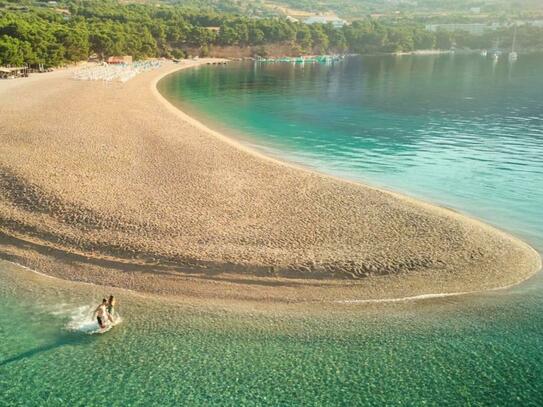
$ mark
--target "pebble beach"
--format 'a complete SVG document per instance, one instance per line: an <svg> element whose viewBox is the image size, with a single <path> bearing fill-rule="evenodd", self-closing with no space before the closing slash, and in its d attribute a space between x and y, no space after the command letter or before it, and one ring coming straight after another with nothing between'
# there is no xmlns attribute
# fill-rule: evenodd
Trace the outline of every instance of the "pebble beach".
<svg viewBox="0 0 543 407"><path fill-rule="evenodd" d="M69 69L0 83L0 257L60 278L162 294L217 301L302 302L349 300L375 300L487 290L513 285L530 277L541 267L540 257L531 247L514 237L462 214L388 191L338 179L266 157L210 129L171 105L156 91L156 83L168 73L215 61L206 59L179 64L165 63L161 68L141 74L125 83L74 80Z"/></svg>

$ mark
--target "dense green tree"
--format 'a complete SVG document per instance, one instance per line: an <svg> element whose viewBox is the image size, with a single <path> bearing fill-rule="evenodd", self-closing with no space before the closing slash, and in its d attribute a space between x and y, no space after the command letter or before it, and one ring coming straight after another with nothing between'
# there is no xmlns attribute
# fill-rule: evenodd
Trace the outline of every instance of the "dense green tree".
<svg viewBox="0 0 543 407"><path fill-rule="evenodd" d="M342 53L346 51L348 47L347 41L343 30L337 29L331 24L324 25L324 29L329 41L329 49L333 51L338 53Z"/></svg>
<svg viewBox="0 0 543 407"><path fill-rule="evenodd" d="M137 58L186 55L196 48L202 56L209 54L213 46L253 46L254 53L267 54L266 48L269 44L287 46L302 53L339 53L343 52L362 53L401 52L423 49L448 49L455 45L459 48L491 48L499 37L501 47L511 47L514 28L509 27L476 35L465 32L427 31L421 23L401 15L392 19L378 20L366 18L340 28L327 24L308 25L281 18L255 18L241 17L239 13L258 9L247 0L226 1L206 0L183 0L183 5L161 5L122 3L116 0L58 0L58 9L45 6L33 6L33 0L13 1L0 0L0 64L21 64L54 66L85 59L93 52L105 58L112 55L130 54ZM522 26L517 29L517 47L522 48L543 48L543 28Z"/></svg>
<svg viewBox="0 0 543 407"><path fill-rule="evenodd" d="M329 42L328 36L327 36L323 26L320 24L311 25L311 38L313 47L317 52L322 53L326 52L328 50Z"/></svg>
<svg viewBox="0 0 543 407"><path fill-rule="evenodd" d="M451 33L444 31L438 31L436 34L436 47L439 49L450 49L453 44L454 40L453 36Z"/></svg>
<svg viewBox="0 0 543 407"><path fill-rule="evenodd" d="M31 48L30 44L7 35L2 35L0 38L0 65L22 66L26 63L28 59L33 59Z"/></svg>
<svg viewBox="0 0 543 407"><path fill-rule="evenodd" d="M264 43L265 41L265 35L263 31L260 28L253 24L249 28L248 36L248 40L250 44L259 45Z"/></svg>
<svg viewBox="0 0 543 407"><path fill-rule="evenodd" d="M300 25L300 26L297 31L296 37L296 41L300 46L302 50L311 50L313 45L311 31L308 25Z"/></svg>
<svg viewBox="0 0 543 407"><path fill-rule="evenodd" d="M388 44L386 47L386 51L391 52L407 52L415 50L413 35L413 31L408 28L403 28L399 28L389 29L388 34Z"/></svg>
<svg viewBox="0 0 543 407"><path fill-rule="evenodd" d="M56 40L63 46L65 51L64 60L69 61L79 61L88 58L90 49L89 34L86 22L83 20L79 21L74 21L58 29L55 33Z"/></svg>
<svg viewBox="0 0 543 407"><path fill-rule="evenodd" d="M436 37L434 33L425 30L421 28L416 28L413 33L414 49L434 49L436 44Z"/></svg>
<svg viewBox="0 0 543 407"><path fill-rule="evenodd" d="M238 43L239 41L239 37L237 31L232 27L226 24L222 26L221 25L218 38L220 46L221 45L233 45Z"/></svg>

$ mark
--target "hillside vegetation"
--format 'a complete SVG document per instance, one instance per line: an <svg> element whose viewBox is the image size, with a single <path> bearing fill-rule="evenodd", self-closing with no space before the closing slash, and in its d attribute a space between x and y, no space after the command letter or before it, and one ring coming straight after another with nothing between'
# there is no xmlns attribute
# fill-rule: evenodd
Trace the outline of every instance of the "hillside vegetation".
<svg viewBox="0 0 543 407"><path fill-rule="evenodd" d="M422 23L409 19L386 20L364 19L337 29L330 24L318 24L308 25L283 18L252 18L205 8L194 8L197 0L190 1L191 8L174 5L121 3L114 0L60 1L52 7L43 7L31 2L0 2L0 65L33 65L56 66L87 59L93 52L103 58L113 55L131 54L137 59L152 57L185 57L188 52L208 56L210 47L254 47L255 53L265 55L267 45L287 45L297 54L320 53L362 53L405 52L423 49L475 48L489 48L499 36L504 47L511 43L512 27L478 36L462 32L451 33L440 31L434 33L427 31ZM520 48L543 48L543 29L525 26L518 29L517 43Z"/></svg>

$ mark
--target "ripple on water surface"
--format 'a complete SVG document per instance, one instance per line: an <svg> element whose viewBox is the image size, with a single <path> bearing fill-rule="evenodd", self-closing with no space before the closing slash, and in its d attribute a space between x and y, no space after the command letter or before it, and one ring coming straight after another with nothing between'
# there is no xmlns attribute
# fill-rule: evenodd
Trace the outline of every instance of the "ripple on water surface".
<svg viewBox="0 0 543 407"><path fill-rule="evenodd" d="M543 390L543 357L541 337L543 302L540 290L526 298L527 290L519 288L487 295L361 307L346 306L337 314L302 314L262 313L197 307L135 294L125 291L59 281L37 276L3 263L0 267L0 299L3 305L0 317L0 387L4 390L0 405L169 405L189 404L254 405L423 404L489 404L500 405L523 404L540 400ZM102 296L112 291L119 300L119 311L125 322L103 335L88 335L85 330L74 330L72 323L90 321L89 313Z"/></svg>

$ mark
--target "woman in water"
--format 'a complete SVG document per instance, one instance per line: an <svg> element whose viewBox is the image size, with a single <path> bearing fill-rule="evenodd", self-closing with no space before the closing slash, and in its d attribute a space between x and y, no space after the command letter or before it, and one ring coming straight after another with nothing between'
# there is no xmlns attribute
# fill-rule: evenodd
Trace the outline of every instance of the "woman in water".
<svg viewBox="0 0 543 407"><path fill-rule="evenodd" d="M98 323L101 329L107 328L106 327L106 317L108 314L106 307L107 307L108 301L104 298L101 303L95 310L93 316L93 320L95 316L96 318Z"/></svg>
<svg viewBox="0 0 543 407"><path fill-rule="evenodd" d="M114 319L113 318L115 311L116 300L115 299L113 295L110 295L108 300L107 303L106 310L107 308L108 318L111 323L114 323Z"/></svg>

